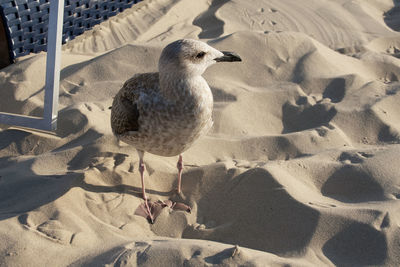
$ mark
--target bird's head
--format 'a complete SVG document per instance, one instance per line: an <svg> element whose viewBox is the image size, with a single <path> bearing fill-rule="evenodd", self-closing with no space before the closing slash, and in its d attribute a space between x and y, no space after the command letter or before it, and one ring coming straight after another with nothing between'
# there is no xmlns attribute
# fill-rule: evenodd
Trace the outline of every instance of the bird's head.
<svg viewBox="0 0 400 267"><path fill-rule="evenodd" d="M174 70L179 72L179 73L191 76L200 75L206 70L206 68L217 62L228 62L241 61L241 58L233 52L222 52L201 41L189 39L182 39L171 43L164 48L161 54L159 62L159 69L160 73L170 72Z"/></svg>

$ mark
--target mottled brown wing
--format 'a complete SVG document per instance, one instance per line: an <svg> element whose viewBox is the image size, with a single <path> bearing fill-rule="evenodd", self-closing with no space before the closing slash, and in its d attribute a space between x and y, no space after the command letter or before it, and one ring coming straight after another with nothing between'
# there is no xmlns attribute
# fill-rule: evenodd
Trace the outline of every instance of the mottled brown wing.
<svg viewBox="0 0 400 267"><path fill-rule="evenodd" d="M139 122L139 116L140 116L137 103L140 93L143 92L147 93L151 90L158 90L158 73L146 73L144 74L139 74L134 76L126 82L117 94L114 99L111 110L111 124L114 134L122 134L131 131L138 131L140 127Z"/></svg>
<svg viewBox="0 0 400 267"><path fill-rule="evenodd" d="M137 108L137 104L132 102L125 98L121 97L118 101L117 105L114 100L111 112L111 123L114 134L122 134L129 131L139 131L139 112Z"/></svg>
<svg viewBox="0 0 400 267"><path fill-rule="evenodd" d="M114 98L111 110L111 124L114 134L122 134L129 131L139 131L139 113L136 102L138 93L133 78L127 81Z"/></svg>

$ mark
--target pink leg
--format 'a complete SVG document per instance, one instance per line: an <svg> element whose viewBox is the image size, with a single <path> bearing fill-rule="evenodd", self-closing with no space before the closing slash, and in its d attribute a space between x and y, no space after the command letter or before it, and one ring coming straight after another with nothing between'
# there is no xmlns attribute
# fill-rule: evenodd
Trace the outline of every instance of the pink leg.
<svg viewBox="0 0 400 267"><path fill-rule="evenodd" d="M159 201L152 203L149 201L145 191L145 186L144 177L145 167L143 159L144 151L138 150L139 158L139 166L138 168L140 173L142 185L142 196L145 202L136 209L135 214L146 218L149 222L153 224L156 218L164 207L168 207L174 210L180 210L185 211L190 213L192 208L182 203L177 202L173 202L169 200L165 201ZM177 163L178 173L178 185L177 190L180 195L181 192L181 179L183 167L183 162L181 154Z"/></svg>
<svg viewBox="0 0 400 267"><path fill-rule="evenodd" d="M146 212L152 224L153 222L154 224L154 219L151 212L148 202L148 198L145 191L144 175L145 167L143 160L144 151L138 151L139 157L140 158L139 163L139 171L141 176L142 190L142 198L143 196Z"/></svg>
<svg viewBox="0 0 400 267"><path fill-rule="evenodd" d="M142 196L144 200L147 200L148 199L145 191L145 187L144 176L145 166L142 160L143 159L140 159L139 164L139 171L141 176L142 190Z"/></svg>
<svg viewBox="0 0 400 267"><path fill-rule="evenodd" d="M178 173L178 182L177 191L179 195L181 192L181 179L183 167L184 167L183 162L182 155L179 155L179 158L177 163Z"/></svg>

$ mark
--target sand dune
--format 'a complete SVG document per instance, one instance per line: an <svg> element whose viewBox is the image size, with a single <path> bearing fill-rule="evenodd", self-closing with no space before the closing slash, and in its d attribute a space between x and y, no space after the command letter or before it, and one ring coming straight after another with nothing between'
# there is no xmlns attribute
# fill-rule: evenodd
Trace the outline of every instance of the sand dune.
<svg viewBox="0 0 400 267"><path fill-rule="evenodd" d="M255 266L399 266L400 154L400 63L399 6L392 1L314 1L229 1L148 0L99 25L63 46L58 129L54 135L2 125L0 132L0 235L0 266ZM204 73L214 95L214 128L184 154L186 166L183 176L184 199L192 208L191 214L164 208L153 226L134 212L141 202L137 155L132 147L115 142L109 123L112 98L126 80L136 73L156 71L158 58L165 44L180 38L198 38L219 49L236 51L244 61L239 64L215 64ZM0 111L38 116L42 115L45 53L29 56L0 71L1 96ZM163 158L146 154L148 195L154 200L170 199L176 184L176 158Z"/></svg>

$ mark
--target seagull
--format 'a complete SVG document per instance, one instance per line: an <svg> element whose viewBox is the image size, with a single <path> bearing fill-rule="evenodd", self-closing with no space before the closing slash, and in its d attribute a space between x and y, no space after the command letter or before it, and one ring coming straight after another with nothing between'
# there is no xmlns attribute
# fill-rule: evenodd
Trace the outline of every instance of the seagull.
<svg viewBox="0 0 400 267"><path fill-rule="evenodd" d="M144 152L166 157L178 156L177 168L178 174L177 193L181 195L182 189L181 185L182 171L184 167L182 153L186 150L201 136L206 134L212 126L213 95L208 84L202 75L207 68L217 62L230 62L241 61L240 57L232 52L220 51L201 41L190 39L181 39L168 44L162 51L158 64L158 72L137 74L125 82L123 86L114 98L111 109L111 126L114 135L123 142L136 148L139 158L139 169L142 186L142 196L144 200L142 212L138 212L154 224L155 215L154 207L163 207L168 206L172 208L185 209L190 212L190 208L180 203L150 203L146 194L144 174L145 170L144 157Z"/></svg>

